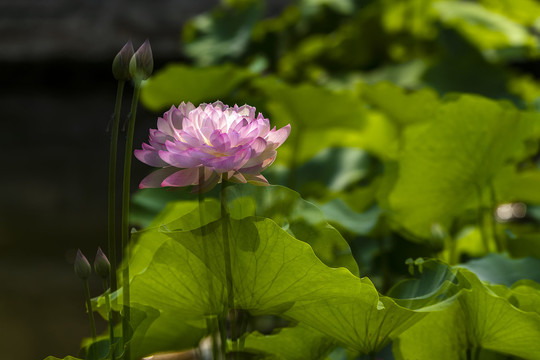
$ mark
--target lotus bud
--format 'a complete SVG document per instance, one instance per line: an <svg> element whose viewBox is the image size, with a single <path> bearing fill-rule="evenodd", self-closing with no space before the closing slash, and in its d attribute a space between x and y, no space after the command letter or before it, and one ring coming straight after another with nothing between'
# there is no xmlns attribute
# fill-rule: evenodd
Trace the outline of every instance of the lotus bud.
<svg viewBox="0 0 540 360"><path fill-rule="evenodd" d="M91 273L91 268L90 264L87 259L80 250L81 249L78 249L76 257L74 264L74 269L77 276L78 277L82 280L87 280L89 277Z"/></svg>
<svg viewBox="0 0 540 360"><path fill-rule="evenodd" d="M113 75L116 80L121 80L126 81L131 79L130 68L130 61L133 56L134 52L133 46L131 40L129 40L120 51L116 56L113 62L112 69Z"/></svg>
<svg viewBox="0 0 540 360"><path fill-rule="evenodd" d="M132 77L138 80L145 80L149 78L153 71L153 57L151 48L148 38L139 48L131 58L129 65L129 70Z"/></svg>
<svg viewBox="0 0 540 360"><path fill-rule="evenodd" d="M99 246L98 249L95 259L94 264L94 269L98 276L103 279L107 279L109 277L110 269L110 263L108 259Z"/></svg>

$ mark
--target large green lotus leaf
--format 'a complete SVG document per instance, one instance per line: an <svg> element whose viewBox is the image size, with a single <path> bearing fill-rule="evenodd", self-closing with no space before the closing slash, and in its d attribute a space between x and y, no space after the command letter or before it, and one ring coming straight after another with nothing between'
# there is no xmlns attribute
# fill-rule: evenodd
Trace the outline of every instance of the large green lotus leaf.
<svg viewBox="0 0 540 360"><path fill-rule="evenodd" d="M268 356L272 359L281 360L303 360L307 359L314 360L325 359L327 354L338 344L326 335L311 328L299 324L294 327L283 328L270 335L264 335L257 332L251 333L245 338L245 347L246 351L259 352Z"/></svg>
<svg viewBox="0 0 540 360"><path fill-rule="evenodd" d="M521 310L510 303L506 298L496 294L491 288L486 286L472 273L467 270L460 270L460 274L470 283L471 289L463 289L457 300L446 310L432 313L403 333L394 344L393 349L396 359L439 359L444 360L467 359L467 353L473 349L479 347L492 351L508 354L526 359L538 359L540 355L540 313Z"/></svg>
<svg viewBox="0 0 540 360"><path fill-rule="evenodd" d="M294 238L270 219L249 217L240 220L230 219L229 235L231 244L232 271L235 301L238 307L248 310L254 314L279 314L291 307L298 300L332 296L333 289L326 287L330 282L343 287L354 286L359 295L376 301L377 295L373 285L360 283L357 278L344 268L329 268L318 259L309 245ZM207 265L211 273L224 282L225 267L223 256L221 219L200 229L189 231L172 231L165 233L199 258L208 257ZM201 230L204 232L204 241ZM176 273L178 270L170 269Z"/></svg>
<svg viewBox="0 0 540 360"><path fill-rule="evenodd" d="M251 216L259 216L269 218L273 220L298 239L310 244L318 257L328 266L337 267L342 266L348 268L355 276L359 272L358 267L347 242L336 229L329 225L323 213L314 205L302 199L297 192L281 186L273 186L261 187L248 184L227 186L227 207L233 218L240 219ZM199 207L190 202L172 202L160 213L152 223L150 227L157 227L165 225L168 230L192 230L201 227ZM139 255L133 257L138 260L130 265L133 274L140 272L149 264L155 250L166 240L166 236L156 234L152 229L137 232L133 235L133 239L136 244L133 251ZM209 198L203 203L203 225L220 219L220 203L215 199Z"/></svg>
<svg viewBox="0 0 540 360"><path fill-rule="evenodd" d="M141 259L147 266L139 273L134 272L131 281L131 301L145 306L149 306L162 311L165 307L170 314L174 314L185 319L197 319L209 314L218 314L222 309L224 274L214 268L210 268L205 264L213 262L223 262L223 254L214 247L206 244L215 240L215 231L206 232L206 227L198 229L185 232L200 239L200 246L204 251L196 256L184 247L169 239L163 239L171 236L165 228L156 228L148 230L160 245L149 262L145 259ZM144 257L146 254L139 252L133 255L132 263L136 265L140 257ZM138 245L143 246L152 239L148 238L146 242Z"/></svg>
<svg viewBox="0 0 540 360"><path fill-rule="evenodd" d="M241 83L253 75L247 71L230 65L226 65L203 68L196 68L180 64L171 64L154 74L143 86L141 92L141 102L148 108L154 111L168 110L172 104L178 106L182 101L186 102L190 101L196 106L201 102L212 102L218 99L226 97Z"/></svg>
<svg viewBox="0 0 540 360"><path fill-rule="evenodd" d="M273 186L261 187L250 185L240 185L227 188L227 201L229 212L233 218L240 219L250 216L258 216L272 219L296 238L309 244L317 256L327 265L333 267L344 267L356 275L360 272L347 242L335 228L329 225L324 213L313 204L301 198L297 192L281 186Z"/></svg>
<svg viewBox="0 0 540 360"><path fill-rule="evenodd" d="M423 318L428 312L443 310L452 304L460 287L457 283L455 271L438 262L431 261L425 263L423 270L423 279L415 280L401 284L389 294L400 298L381 296L376 304L374 302L367 310L357 305L366 303L361 297L353 291L344 291L335 295L331 298L321 299L314 298L309 301L299 301L285 314L328 335L350 348L364 354L377 353L402 332ZM368 279L362 279L363 283L369 283Z"/></svg>
<svg viewBox="0 0 540 360"><path fill-rule="evenodd" d="M404 280L396 284L389 290L388 295L398 304L409 309L438 310L445 309L448 305L454 301L456 296L459 292L467 283L463 283L458 275L458 271L441 262L434 260L429 260L417 259L415 263L418 267L417 278ZM414 263L410 263L410 271L414 273Z"/></svg>
<svg viewBox="0 0 540 360"><path fill-rule="evenodd" d="M44 359L45 360L84 360L82 359L71 356L68 356L64 358L58 358L53 356L49 356Z"/></svg>
<svg viewBox="0 0 540 360"><path fill-rule="evenodd" d="M397 305L391 298L379 297L372 283L367 279L359 279L343 268L329 268L316 257L309 245L295 239L269 219L257 218L247 218L240 220L230 219L231 267L235 306L250 311L253 315L280 314L309 326L358 351L368 353L379 351L394 337L426 314L421 310L415 311ZM204 241L199 230L187 231L172 231L167 234L199 257L205 256L205 252L210 253L208 266L212 274L225 274L223 257L218 254L223 251L221 237L221 220L206 226ZM170 271L178 273L169 263Z"/></svg>
<svg viewBox="0 0 540 360"><path fill-rule="evenodd" d="M493 284L501 284L509 287L516 282L523 279L529 279L540 283L540 260L530 257L518 259L513 259L503 254L490 254L480 259L472 260L464 264L458 266L469 270L474 273L480 280L489 282Z"/></svg>
<svg viewBox="0 0 540 360"><path fill-rule="evenodd" d="M513 303L515 302L517 307L524 311L528 311L540 313L540 285L536 282L529 280L520 280L514 284L509 292L509 300Z"/></svg>
<svg viewBox="0 0 540 360"><path fill-rule="evenodd" d="M441 104L438 94L433 90L428 88L413 92L408 92L404 89L392 84L388 82L381 82L373 85L361 84L359 86L362 98L368 103L386 115L397 124L401 126L413 123L432 121L436 111Z"/></svg>
<svg viewBox="0 0 540 360"><path fill-rule="evenodd" d="M408 309L399 306L391 299L387 297L381 297L377 300L375 296L368 298L364 295L356 293L356 286L348 289L334 289L332 296L324 297L314 297L310 299L296 301L295 305L285 315L290 317L314 328L335 339L346 346L363 354L377 353L402 332L428 313Z"/></svg>
<svg viewBox="0 0 540 360"><path fill-rule="evenodd" d="M523 152L523 141L534 124L531 117L520 117L520 112L508 104L495 102L479 96L464 95L439 107L432 121L408 126L404 133L404 148L394 171L387 171L386 176L388 183L396 182L387 198L382 198L382 203L387 206L391 216L402 227L416 235L425 238L430 236L432 224L438 223L445 228L464 209L477 204L479 190L489 184L505 162L519 153Z"/></svg>
<svg viewBox="0 0 540 360"><path fill-rule="evenodd" d="M157 249L169 238L159 232L159 228L163 226L167 229L182 230L193 230L201 227L201 214L198 201L184 200L170 202L155 216L145 229L136 232L131 235L132 246L130 260L130 269L131 275L135 275L144 270L152 260L152 258ZM207 224L220 218L220 203L214 198L209 197L202 202L203 224ZM121 268L118 273L119 278L123 277Z"/></svg>

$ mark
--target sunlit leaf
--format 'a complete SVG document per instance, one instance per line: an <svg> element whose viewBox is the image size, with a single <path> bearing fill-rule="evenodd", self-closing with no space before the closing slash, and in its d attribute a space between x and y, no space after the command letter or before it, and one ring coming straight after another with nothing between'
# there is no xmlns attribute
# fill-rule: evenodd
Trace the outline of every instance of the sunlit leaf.
<svg viewBox="0 0 540 360"><path fill-rule="evenodd" d="M468 352L474 352L478 347L527 359L537 359L540 355L540 344L537 340L540 335L540 313L520 310L510 303L507 299L496 294L478 280L474 274L466 270L460 270L463 275L471 285L471 290L464 289L456 301L446 310L438 312L433 312L404 332L394 344L393 348L396 359L407 359L414 358L419 360L436 358L441 360L460 359L465 359Z"/></svg>
<svg viewBox="0 0 540 360"><path fill-rule="evenodd" d="M163 110L167 110L173 105L177 106L182 102L191 102L197 106L200 102L213 102L227 96L240 84L253 75L249 71L229 65L201 68L196 68L180 64L170 64L163 69L155 73L144 85L141 92L141 101L145 106L154 111Z"/></svg>
<svg viewBox="0 0 540 360"><path fill-rule="evenodd" d="M251 216L259 216L272 219L296 238L310 244L314 252L326 265L334 267L345 267L354 274L358 275L358 267L351 253L350 247L336 229L329 225L324 213L314 205L302 199L299 194L287 188L279 186L258 187L254 186L239 185L227 189L227 199L230 213L233 218L239 219Z"/></svg>
<svg viewBox="0 0 540 360"><path fill-rule="evenodd" d="M397 180L388 197L388 208L395 220L409 231L427 239L430 235L432 223L438 223L445 227L451 223L454 217L469 206L475 206L478 202L480 191L490 183L506 161L523 151L523 142L533 125L531 118L520 118L520 112L509 106L480 97L464 95L455 100L446 103L435 113L433 121L407 127L404 136L404 149L399 159L395 174L387 169L387 179L392 181L397 174Z"/></svg>
<svg viewBox="0 0 540 360"><path fill-rule="evenodd" d="M404 89L387 82L383 82L372 85L362 84L360 86L361 96L371 105L376 109L384 113L397 124L401 126L413 123L426 122L432 121L438 108L441 104L438 94L433 90L428 88L409 93Z"/></svg>
<svg viewBox="0 0 540 360"><path fill-rule="evenodd" d="M516 282L523 279L529 279L540 283L540 260L530 257L518 259L510 259L507 255L497 254L490 254L480 259L472 260L464 264L460 264L459 266L473 272L480 280L489 282L493 284L502 284L510 287Z"/></svg>

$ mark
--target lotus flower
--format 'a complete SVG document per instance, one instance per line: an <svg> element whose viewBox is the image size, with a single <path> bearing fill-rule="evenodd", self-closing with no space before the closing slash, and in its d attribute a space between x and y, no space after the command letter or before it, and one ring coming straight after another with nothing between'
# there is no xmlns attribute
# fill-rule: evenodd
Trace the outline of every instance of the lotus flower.
<svg viewBox="0 0 540 360"><path fill-rule="evenodd" d="M193 192L208 191L223 180L244 183L248 182L258 185L269 185L261 172L272 164L276 157L276 149L286 140L290 133L290 124L278 130L270 128L269 120L260 113L256 116L256 108L247 105L230 107L218 101L211 104L202 104L197 108L192 104L183 102L177 107L173 106L157 122L157 129L150 129L149 144L143 143L141 150L135 150L135 156L141 161L149 165L162 168L144 178L140 184L139 188L172 187L181 187L194 185ZM205 174L203 178L199 179L201 173Z"/></svg>

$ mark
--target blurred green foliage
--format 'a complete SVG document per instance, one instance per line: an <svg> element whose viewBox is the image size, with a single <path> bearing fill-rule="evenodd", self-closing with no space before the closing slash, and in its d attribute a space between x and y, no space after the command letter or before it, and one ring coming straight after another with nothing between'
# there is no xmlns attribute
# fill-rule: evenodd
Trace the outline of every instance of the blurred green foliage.
<svg viewBox="0 0 540 360"><path fill-rule="evenodd" d="M234 187L228 200L239 245L235 274L237 304L256 315L280 315L294 323L267 337L255 331L245 337L246 350L257 359L345 359L336 346L346 347L349 357L380 352L390 342L395 359L451 359L466 358L505 359L507 355L528 359L539 359L539 287L540 269L535 258L516 260L511 257L540 256L540 155L540 110L539 61L540 4L532 0L481 0L475 1L399 0L297 0L273 17L267 17L263 0L229 0L188 23L182 34L184 54L190 58L189 64L171 64L158 71L142 88L142 104L158 114L183 101L252 104L278 127L291 123L291 136L279 150L276 162L265 174L271 183L290 187ZM132 266L134 303L160 311L161 316L146 329L135 330L135 336L161 339L134 347L142 355L161 350L178 350L191 347L204 328L203 318L222 310L208 291L223 293L223 272L217 255L201 253L201 225L210 236L221 226L215 194L208 194L204 207L206 223L200 223L195 199L157 189L136 194L135 224L147 228L137 233ZM219 236L211 236L213 246L219 246ZM411 269L418 279L406 280Z"/></svg>

